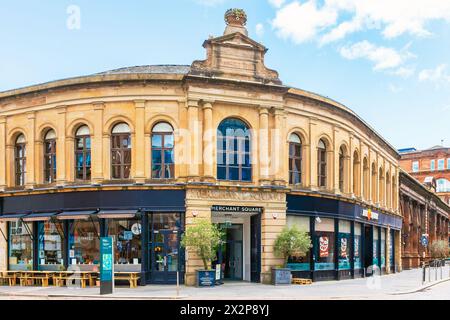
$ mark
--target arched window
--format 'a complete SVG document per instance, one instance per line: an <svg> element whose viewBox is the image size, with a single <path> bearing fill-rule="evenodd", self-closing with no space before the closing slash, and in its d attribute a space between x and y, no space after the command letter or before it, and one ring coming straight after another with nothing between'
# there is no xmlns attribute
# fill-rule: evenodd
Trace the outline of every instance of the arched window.
<svg viewBox="0 0 450 320"><path fill-rule="evenodd" d="M386 185L386 199L385 204L386 202L386 207L390 208L391 206L391 198L392 194L391 185L391 180L390 175L388 170L386 173L386 179L385 177Z"/></svg>
<svg viewBox="0 0 450 320"><path fill-rule="evenodd" d="M321 139L318 144L317 164L318 178L318 186L321 187L326 187L327 179L327 164L326 153L327 151L325 142Z"/></svg>
<svg viewBox="0 0 450 320"><path fill-rule="evenodd" d="M365 200L368 200L369 198L370 193L368 192L370 191L369 178L370 171L369 170L369 165L367 157L366 156L363 160L363 182L362 186L363 190L363 195Z"/></svg>
<svg viewBox="0 0 450 320"><path fill-rule="evenodd" d="M17 186L21 186L25 185L26 163L26 143L25 138L23 134L20 134L17 138L15 144L14 150L15 166L15 185Z"/></svg>
<svg viewBox="0 0 450 320"><path fill-rule="evenodd" d="M343 146L341 146L339 150L339 190L342 192L344 192L345 184L344 186L345 178L345 151Z"/></svg>
<svg viewBox="0 0 450 320"><path fill-rule="evenodd" d="M79 180L91 180L91 140L89 127L85 125L81 125L77 130L75 134L75 178Z"/></svg>
<svg viewBox="0 0 450 320"><path fill-rule="evenodd" d="M217 176L219 180L246 181L252 181L251 151L251 136L249 128L243 121L234 118L230 118L222 121L219 126L217 132Z"/></svg>
<svg viewBox="0 0 450 320"><path fill-rule="evenodd" d="M152 134L152 178L157 179L170 179L174 177L174 138L173 129L171 125L165 122L160 122L153 127Z"/></svg>
<svg viewBox="0 0 450 320"><path fill-rule="evenodd" d="M385 190L384 181L385 183L384 177L383 170L381 167L379 170L379 185L378 200L379 204L383 205L385 202Z"/></svg>
<svg viewBox="0 0 450 320"><path fill-rule="evenodd" d="M289 184L297 184L301 183L302 179L302 145L300 137L296 134L292 133L289 138Z"/></svg>
<svg viewBox="0 0 450 320"><path fill-rule="evenodd" d="M131 131L127 123L119 123L113 127L111 137L111 169L112 173L111 175L113 179L127 179L130 177L131 161L131 137L130 133Z"/></svg>
<svg viewBox="0 0 450 320"><path fill-rule="evenodd" d="M56 179L56 135L54 130L50 128L47 132L44 137L44 183L53 183Z"/></svg>
<svg viewBox="0 0 450 320"><path fill-rule="evenodd" d="M355 151L353 157L353 193L358 196L362 195L361 194L360 186L361 182L360 169L360 162L359 155L357 151Z"/></svg>
<svg viewBox="0 0 450 320"><path fill-rule="evenodd" d="M372 177L371 178L372 186L371 184L372 194L371 199L373 203L374 203L378 201L377 194L377 173L375 163L372 163L371 174Z"/></svg>

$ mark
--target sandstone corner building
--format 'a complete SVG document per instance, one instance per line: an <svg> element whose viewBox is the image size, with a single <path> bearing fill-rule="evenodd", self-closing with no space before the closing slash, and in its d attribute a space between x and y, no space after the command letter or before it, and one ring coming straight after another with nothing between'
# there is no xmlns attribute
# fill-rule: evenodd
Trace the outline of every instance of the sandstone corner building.
<svg viewBox="0 0 450 320"><path fill-rule="evenodd" d="M59 270L63 269L98 270L99 256L99 237L109 235L115 238L115 270L141 271L140 284L175 283L177 270L187 285L195 284L195 270L203 266L193 251L180 248L180 238L184 231L201 219L207 219L222 226L226 231L226 241L219 250L214 266L220 265L225 279L270 283L272 268L284 262L273 253L273 242L285 225L295 225L311 234L313 247L306 257L290 257L289 264L295 275L315 280L345 279L370 275L375 265L384 273L400 271L402 218L399 209L399 153L350 109L328 98L282 84L277 72L264 66L265 47L248 37L244 19L234 20L230 12L227 16L227 27L223 36L205 40L206 60L195 61L189 66L146 66L125 68L88 76L67 79L0 93L0 177L1 199L0 270Z"/></svg>

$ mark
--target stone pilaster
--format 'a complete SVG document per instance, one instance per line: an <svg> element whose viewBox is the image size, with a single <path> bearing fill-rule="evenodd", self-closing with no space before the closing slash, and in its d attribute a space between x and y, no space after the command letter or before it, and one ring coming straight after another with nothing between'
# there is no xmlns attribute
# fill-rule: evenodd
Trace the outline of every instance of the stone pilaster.
<svg viewBox="0 0 450 320"><path fill-rule="evenodd" d="M259 143L258 147L259 153L259 177L260 181L259 181L261 185L266 185L270 184L269 171L269 160L268 151L269 143L268 139L269 121L269 110L267 106L260 106L259 111L259 130L258 134L259 138Z"/></svg>
<svg viewBox="0 0 450 320"><path fill-rule="evenodd" d="M27 112L28 124L28 134L26 144L26 169L25 184L27 189L33 189L36 182L35 177L35 169L40 167L35 165L35 159L36 149L35 142L36 138L35 131L35 120L36 116L35 112ZM13 162L14 164L14 157ZM13 177L14 180L14 174Z"/></svg>
<svg viewBox="0 0 450 320"><path fill-rule="evenodd" d="M203 176L204 180L209 181L214 181L214 167L216 151L215 136L215 131L213 127L213 101L203 101Z"/></svg>
<svg viewBox="0 0 450 320"><path fill-rule="evenodd" d="M199 181L199 165L202 159L201 158L203 154L202 152L201 133L201 129L199 121L199 100L188 100L188 131L190 136L186 143L188 144L185 149L189 151L188 158L189 167L188 174L188 181Z"/></svg>
<svg viewBox="0 0 450 320"><path fill-rule="evenodd" d="M7 184L6 179L6 117L2 116L1 118L0 116L0 192L5 190Z"/></svg>
<svg viewBox="0 0 450 320"><path fill-rule="evenodd" d="M146 148L145 129L145 100L134 100L135 108L135 143L133 147L135 151L132 157L134 160L135 165L134 176L136 183L145 183L145 152Z"/></svg>
<svg viewBox="0 0 450 320"><path fill-rule="evenodd" d="M56 161L57 165L56 176L56 182L59 187L65 185L67 180L66 175L66 115L66 106L57 106L57 119L58 117L57 132L56 150L57 152Z"/></svg>
<svg viewBox="0 0 450 320"><path fill-rule="evenodd" d="M103 115L105 106L103 102L94 102L93 107L95 116L94 119L94 132L90 133L93 134L91 151L92 155L92 183L101 183L104 179L104 174L103 167L104 163L103 154L104 150L103 145Z"/></svg>

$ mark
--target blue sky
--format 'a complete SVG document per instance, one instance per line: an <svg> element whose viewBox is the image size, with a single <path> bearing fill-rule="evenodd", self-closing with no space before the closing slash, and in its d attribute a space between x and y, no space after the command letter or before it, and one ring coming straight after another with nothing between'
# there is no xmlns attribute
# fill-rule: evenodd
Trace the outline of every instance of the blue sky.
<svg viewBox="0 0 450 320"><path fill-rule="evenodd" d="M0 3L0 91L70 77L89 74L127 66L154 64L188 64L197 59L204 59L205 53L201 43L210 35L221 36L224 29L223 13L233 6L247 11L249 35L269 48L265 65L278 71L282 80L286 84L325 95L346 105L356 112L396 148L415 146L420 149L439 144L450 145L450 0L245 0L173 0L119 1L93 0L23 1L18 0Z"/></svg>

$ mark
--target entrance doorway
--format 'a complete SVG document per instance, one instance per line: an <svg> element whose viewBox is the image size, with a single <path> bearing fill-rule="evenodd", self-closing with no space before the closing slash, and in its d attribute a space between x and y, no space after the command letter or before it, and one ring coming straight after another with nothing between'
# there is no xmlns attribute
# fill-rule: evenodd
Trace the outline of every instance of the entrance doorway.
<svg viewBox="0 0 450 320"><path fill-rule="evenodd" d="M160 230L158 231L154 231L154 240L152 243L152 259L153 263L152 268L152 283L168 283L176 279L176 272L178 268L178 234L177 230Z"/></svg>
<svg viewBox="0 0 450 320"><path fill-rule="evenodd" d="M244 261L243 256L243 224L233 224L229 225L222 225L224 229L225 233L225 239L224 243L220 246L218 254L219 259L219 263L222 267L223 277L226 280L243 280L243 265Z"/></svg>
<svg viewBox="0 0 450 320"><path fill-rule="evenodd" d="M364 228L364 267L366 271L366 276L371 276L373 273L373 269L372 271L373 265L373 227L369 225L365 225Z"/></svg>

